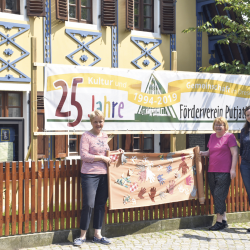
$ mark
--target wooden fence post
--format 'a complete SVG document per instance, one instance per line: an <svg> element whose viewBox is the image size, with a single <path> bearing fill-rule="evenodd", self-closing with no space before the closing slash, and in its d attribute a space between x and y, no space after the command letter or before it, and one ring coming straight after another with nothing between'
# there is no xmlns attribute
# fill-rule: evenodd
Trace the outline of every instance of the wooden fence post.
<svg viewBox="0 0 250 250"><path fill-rule="evenodd" d="M31 40L32 47L31 60L32 67L31 78L31 103L30 101L31 109L31 157L32 161L35 161L36 166L35 169L37 172L37 136L34 136L34 132L37 132L37 66L34 66L34 62L38 61L37 60L37 44L36 37L32 37Z"/></svg>
<svg viewBox="0 0 250 250"><path fill-rule="evenodd" d="M177 71L177 51L172 51L171 54L172 52L171 59L172 71ZM176 150L176 134L171 134L170 137L170 150L171 152L175 152Z"/></svg>

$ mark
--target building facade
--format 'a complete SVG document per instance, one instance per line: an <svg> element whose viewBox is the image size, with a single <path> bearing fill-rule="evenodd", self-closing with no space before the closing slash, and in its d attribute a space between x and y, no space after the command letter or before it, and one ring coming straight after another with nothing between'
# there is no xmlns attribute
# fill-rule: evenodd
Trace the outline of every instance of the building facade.
<svg viewBox="0 0 250 250"><path fill-rule="evenodd" d="M0 124L1 134L0 147L5 153L1 160L10 161L23 160L28 151L30 140L30 104L31 76L33 64L31 54L32 49L31 38L36 36L37 42L37 62L70 65L80 65L98 67L137 69L171 70L171 51L177 50L178 54L178 71L197 71L201 67L221 61L231 61L236 58L247 64L249 57L249 52L240 47L220 46L216 44L220 37L210 37L205 33L196 32L185 34L181 32L186 28L195 27L205 21L210 21L215 14L225 14L221 8L216 7L213 0L110 0L0 0ZM38 149L38 159L62 158L67 157L74 158L79 156L79 136L68 135L70 136L39 136ZM111 149L121 146L127 151L166 152L170 151L170 144L169 135L128 135L124 136L115 136L110 143ZM43 101L44 67L37 67L37 83L38 93L37 97L38 115L38 131L44 131L44 108ZM177 136L177 149L186 148L189 144L184 136ZM227 13L233 17L233 13Z"/></svg>

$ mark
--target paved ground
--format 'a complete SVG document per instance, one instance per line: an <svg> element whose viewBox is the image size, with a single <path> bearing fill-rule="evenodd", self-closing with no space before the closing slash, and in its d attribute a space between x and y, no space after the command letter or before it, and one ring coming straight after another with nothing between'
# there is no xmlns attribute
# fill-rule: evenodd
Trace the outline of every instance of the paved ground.
<svg viewBox="0 0 250 250"><path fill-rule="evenodd" d="M74 247L71 243L55 244L45 247L29 248L25 250L55 250L86 249L94 250L105 249L105 250L112 249L114 250L119 249L123 250L132 249L138 249L147 250L151 249L155 250L168 249L203 249L221 249L246 249L250 250L250 233L246 233L246 228L250 228L250 222L248 223L238 223L229 225L229 228L216 232L208 231L208 228L202 228L167 231L153 233L130 235L122 237L117 237L112 239L112 244L107 246L99 244L95 244L90 242L85 243L80 247Z"/></svg>

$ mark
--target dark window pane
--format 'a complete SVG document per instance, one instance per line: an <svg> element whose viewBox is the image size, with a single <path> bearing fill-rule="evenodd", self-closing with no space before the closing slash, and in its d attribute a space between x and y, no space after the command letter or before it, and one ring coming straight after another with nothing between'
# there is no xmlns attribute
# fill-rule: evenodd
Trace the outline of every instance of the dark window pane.
<svg viewBox="0 0 250 250"><path fill-rule="evenodd" d="M87 21L91 21L90 9L82 8L81 9L81 19L83 19Z"/></svg>
<svg viewBox="0 0 250 250"><path fill-rule="evenodd" d="M139 4L136 4L135 2L134 7L134 14L137 15L139 14Z"/></svg>
<svg viewBox="0 0 250 250"><path fill-rule="evenodd" d="M13 10L11 11L16 11L17 9L17 0L6 0L6 9Z"/></svg>
<svg viewBox="0 0 250 250"><path fill-rule="evenodd" d="M150 138L144 138L144 150L153 150L153 145L152 140L154 139Z"/></svg>
<svg viewBox="0 0 250 250"><path fill-rule="evenodd" d="M21 101L20 94L16 93L8 93L8 106L21 106Z"/></svg>
<svg viewBox="0 0 250 250"><path fill-rule="evenodd" d="M136 16L134 18L134 26L135 28L139 28L139 18L140 17Z"/></svg>
<svg viewBox="0 0 250 250"><path fill-rule="evenodd" d="M152 28L151 22L151 18L144 18L144 29L149 30L153 29Z"/></svg>
<svg viewBox="0 0 250 250"><path fill-rule="evenodd" d="M78 141L73 140L75 141L71 140L70 139L69 146L69 152L76 152L76 142Z"/></svg>
<svg viewBox="0 0 250 250"><path fill-rule="evenodd" d="M2 94L0 92L0 106L4 105L2 103Z"/></svg>
<svg viewBox="0 0 250 250"><path fill-rule="evenodd" d="M69 17L72 18L76 18L76 7L74 6L69 6Z"/></svg>
<svg viewBox="0 0 250 250"><path fill-rule="evenodd" d="M148 5L145 5L144 8L144 16L151 17L152 15L152 7Z"/></svg>
<svg viewBox="0 0 250 250"><path fill-rule="evenodd" d="M76 138L76 135L69 135L69 138Z"/></svg>
<svg viewBox="0 0 250 250"><path fill-rule="evenodd" d="M81 0L81 4L82 6L91 7L91 0Z"/></svg>
<svg viewBox="0 0 250 250"><path fill-rule="evenodd" d="M0 117L2 117L2 108L0 108Z"/></svg>
<svg viewBox="0 0 250 250"><path fill-rule="evenodd" d="M153 0L144 0L144 3L149 4L153 3L151 1Z"/></svg>
<svg viewBox="0 0 250 250"><path fill-rule="evenodd" d="M134 149L139 149L139 139L134 139Z"/></svg>
<svg viewBox="0 0 250 250"><path fill-rule="evenodd" d="M76 0L69 0L69 4L76 4Z"/></svg>
<svg viewBox="0 0 250 250"><path fill-rule="evenodd" d="M21 108L8 108L9 117L21 117Z"/></svg>

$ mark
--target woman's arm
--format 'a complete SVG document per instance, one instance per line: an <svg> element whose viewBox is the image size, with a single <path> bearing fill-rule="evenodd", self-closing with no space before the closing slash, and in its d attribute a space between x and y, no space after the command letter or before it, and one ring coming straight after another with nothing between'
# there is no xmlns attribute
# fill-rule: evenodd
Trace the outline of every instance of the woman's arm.
<svg viewBox="0 0 250 250"><path fill-rule="evenodd" d="M236 176L236 169L238 154L238 147L236 146L232 147L230 147L230 149L232 157L232 163L230 173L231 179L235 178Z"/></svg>
<svg viewBox="0 0 250 250"><path fill-rule="evenodd" d="M89 153L89 140L86 136L86 134L83 134L80 141L80 154L82 161L87 162L101 161L106 162L104 163L109 164L111 160L109 159L111 158L101 155L94 155Z"/></svg>
<svg viewBox="0 0 250 250"><path fill-rule="evenodd" d="M200 155L203 156L207 156L208 158L209 154L209 150L205 151L200 151Z"/></svg>

